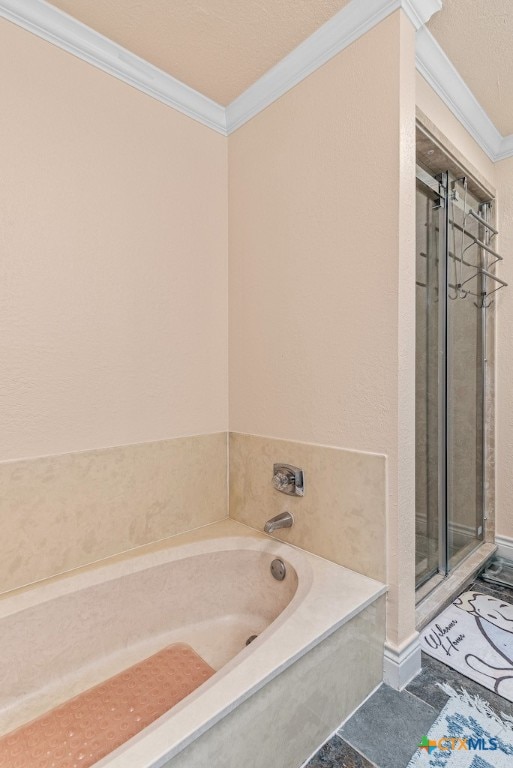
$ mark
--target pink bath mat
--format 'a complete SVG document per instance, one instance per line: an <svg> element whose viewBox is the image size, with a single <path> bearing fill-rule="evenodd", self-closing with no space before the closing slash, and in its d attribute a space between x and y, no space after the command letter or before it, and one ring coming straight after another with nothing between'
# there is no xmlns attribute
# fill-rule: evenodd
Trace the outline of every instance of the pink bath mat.
<svg viewBox="0 0 513 768"><path fill-rule="evenodd" d="M0 768L88 768L131 738L174 706L214 674L214 670L188 645L179 643L172 645L52 710L28 724L0 738Z"/></svg>

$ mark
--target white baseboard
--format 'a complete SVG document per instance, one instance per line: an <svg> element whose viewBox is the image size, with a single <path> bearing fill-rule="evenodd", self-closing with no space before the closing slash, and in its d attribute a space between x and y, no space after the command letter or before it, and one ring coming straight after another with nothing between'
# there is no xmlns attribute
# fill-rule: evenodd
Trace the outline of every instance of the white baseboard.
<svg viewBox="0 0 513 768"><path fill-rule="evenodd" d="M384 682L388 685L397 690L402 690L421 670L421 654L420 637L418 633L415 634L405 647L399 650L387 643L385 644L384 657Z"/></svg>
<svg viewBox="0 0 513 768"><path fill-rule="evenodd" d="M495 541L498 547L497 554L501 557L513 561L513 538L496 535Z"/></svg>

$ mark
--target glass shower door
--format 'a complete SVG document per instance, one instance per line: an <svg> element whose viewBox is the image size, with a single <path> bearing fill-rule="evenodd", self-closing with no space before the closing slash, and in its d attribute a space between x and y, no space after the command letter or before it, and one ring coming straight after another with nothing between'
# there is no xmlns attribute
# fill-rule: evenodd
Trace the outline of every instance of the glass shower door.
<svg viewBox="0 0 513 768"><path fill-rule="evenodd" d="M483 540L484 488L484 404L486 313L482 306L482 275L479 269L488 266L478 261L484 257L475 240L484 240L480 219L468 215L469 208L482 213L479 204L462 184L445 173L435 178L417 166L416 217L416 509L416 584L419 588L436 574L444 576Z"/></svg>
<svg viewBox="0 0 513 768"><path fill-rule="evenodd" d="M482 287L480 275L475 276L483 254L474 242L485 238L478 220L464 214L467 209L479 210L479 203L459 181L451 183L451 195L448 207L448 284L447 319L447 544L448 570L453 568L483 539L483 511L484 503L483 470L484 364L485 311L482 307L481 293Z"/></svg>
<svg viewBox="0 0 513 768"><path fill-rule="evenodd" d="M440 304L440 261L443 248L444 207L439 206L438 183L427 175L417 178L416 203L416 425L416 581L418 586L426 581L439 570L440 559L439 474L440 423L439 388L441 358L439 353L441 328L440 313L443 308Z"/></svg>

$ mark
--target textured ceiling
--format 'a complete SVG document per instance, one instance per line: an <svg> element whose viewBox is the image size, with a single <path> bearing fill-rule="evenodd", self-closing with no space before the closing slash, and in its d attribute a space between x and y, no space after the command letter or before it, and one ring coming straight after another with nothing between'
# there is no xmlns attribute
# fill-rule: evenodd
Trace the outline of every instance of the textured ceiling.
<svg viewBox="0 0 513 768"><path fill-rule="evenodd" d="M503 135L513 134L513 0L443 0L443 10L432 17L427 26L496 126Z"/></svg>
<svg viewBox="0 0 513 768"><path fill-rule="evenodd" d="M348 0L101 0L52 0L52 4L134 53L224 106L230 102L350 1Z"/></svg>

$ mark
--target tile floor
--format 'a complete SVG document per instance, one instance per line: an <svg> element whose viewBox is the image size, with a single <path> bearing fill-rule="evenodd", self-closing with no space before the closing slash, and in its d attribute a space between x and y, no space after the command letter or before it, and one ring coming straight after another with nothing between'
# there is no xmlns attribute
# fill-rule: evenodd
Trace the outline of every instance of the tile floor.
<svg viewBox="0 0 513 768"><path fill-rule="evenodd" d="M447 702L448 697L436 684L446 682L454 688L464 687L470 694L479 694L498 713L504 713L513 717L513 704L423 653L421 673L400 693L383 684L320 750L310 761L305 768L405 768L416 750L420 738L425 735ZM489 584L480 579L468 587L513 603L513 590Z"/></svg>

